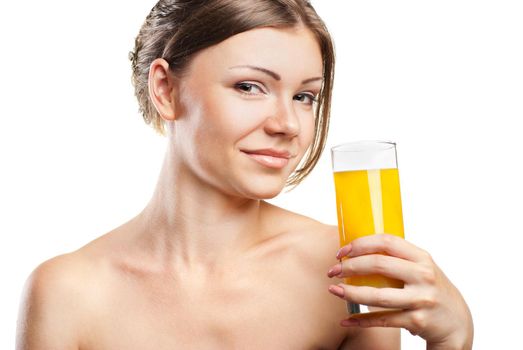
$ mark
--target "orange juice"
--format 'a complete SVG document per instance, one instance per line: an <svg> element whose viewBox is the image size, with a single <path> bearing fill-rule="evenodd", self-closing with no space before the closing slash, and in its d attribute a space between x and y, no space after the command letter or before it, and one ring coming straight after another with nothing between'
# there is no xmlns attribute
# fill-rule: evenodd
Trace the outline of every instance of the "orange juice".
<svg viewBox="0 0 523 350"><path fill-rule="evenodd" d="M392 234L404 238L402 209L400 193L398 169L377 169L375 170L363 170L336 172L334 174L340 242L341 246L347 245L355 239L363 236L381 233ZM367 275L363 276L353 276L346 278L346 283L359 286L388 287L403 288L403 282L382 276L376 275Z"/></svg>

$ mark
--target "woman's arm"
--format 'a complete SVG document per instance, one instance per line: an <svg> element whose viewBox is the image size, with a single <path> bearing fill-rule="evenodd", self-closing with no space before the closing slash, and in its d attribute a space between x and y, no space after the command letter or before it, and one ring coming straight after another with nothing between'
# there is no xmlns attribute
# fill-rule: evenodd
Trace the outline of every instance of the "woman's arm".
<svg viewBox="0 0 523 350"><path fill-rule="evenodd" d="M16 350L34 350L45 349L68 350L78 349L77 334L77 318L79 305L76 303L78 286L75 280L75 271L67 263L65 257L57 257L42 264L34 270L27 280L21 302L17 327L16 344Z"/></svg>
<svg viewBox="0 0 523 350"><path fill-rule="evenodd" d="M381 314L374 317L350 318L341 325L358 328L381 327L392 327L405 328L413 334L421 336L427 341L427 349L432 350L471 349L473 338L473 324L470 311L461 294L434 262L427 252L400 238L384 234L367 236L356 240L341 249L338 257L351 257L332 267L328 276L345 277L355 275L377 274L405 281L404 289L362 287L352 286L341 283L330 287L332 293L346 300L361 304L404 310L399 312Z"/></svg>

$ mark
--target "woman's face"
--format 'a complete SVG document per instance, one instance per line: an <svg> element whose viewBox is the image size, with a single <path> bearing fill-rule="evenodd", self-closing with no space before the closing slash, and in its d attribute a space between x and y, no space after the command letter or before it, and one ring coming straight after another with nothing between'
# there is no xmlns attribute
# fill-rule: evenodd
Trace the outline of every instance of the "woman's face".
<svg viewBox="0 0 523 350"><path fill-rule="evenodd" d="M319 94L322 83L322 57L318 42L310 31L300 28L281 29L271 28L258 28L233 36L218 44L196 54L180 81L175 100L177 104L175 121L171 125L171 141L176 155L192 175L196 175L200 180L228 194L255 199L273 198L282 190L288 177L295 169L312 141L315 121L315 99Z"/></svg>

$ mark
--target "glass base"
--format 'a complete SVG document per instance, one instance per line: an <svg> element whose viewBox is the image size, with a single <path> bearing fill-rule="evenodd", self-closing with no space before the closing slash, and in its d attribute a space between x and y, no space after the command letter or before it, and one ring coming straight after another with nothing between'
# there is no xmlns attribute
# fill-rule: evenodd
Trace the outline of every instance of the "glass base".
<svg viewBox="0 0 523 350"><path fill-rule="evenodd" d="M357 318L378 317L376 316L392 313L396 313L404 311L400 309L393 309L373 308L365 305L349 302L347 302L347 310L350 315L349 318Z"/></svg>
<svg viewBox="0 0 523 350"><path fill-rule="evenodd" d="M356 303L348 302L347 303L347 310L349 314L353 315L362 313L361 309L361 305ZM362 306L366 308L366 306L364 305ZM368 309L366 312L369 312ZM366 311L362 311L364 312Z"/></svg>

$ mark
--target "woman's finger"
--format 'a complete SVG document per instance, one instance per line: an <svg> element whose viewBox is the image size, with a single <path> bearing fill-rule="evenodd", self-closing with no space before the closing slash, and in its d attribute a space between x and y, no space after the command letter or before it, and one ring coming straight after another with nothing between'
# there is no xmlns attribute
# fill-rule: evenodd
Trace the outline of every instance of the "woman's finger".
<svg viewBox="0 0 523 350"><path fill-rule="evenodd" d="M428 319L422 311L382 311L365 314L359 314L351 316L349 319L342 320L340 324L343 326L354 326L366 328L371 327L385 327L404 328L414 335L423 335L428 323Z"/></svg>
<svg viewBox="0 0 523 350"><path fill-rule="evenodd" d="M347 259L344 260L340 263L338 268L333 270L336 272L340 270L336 277L346 277L364 275L371 275L376 274L400 280L409 283L418 282L420 277L418 271L422 268L412 262L394 257L380 254L373 254L371 255L365 255Z"/></svg>
<svg viewBox="0 0 523 350"><path fill-rule="evenodd" d="M426 251L399 237L388 234L374 234L356 239L346 248L341 250L340 258L342 258L343 253L347 252L349 257L354 257L368 254L383 253L415 262L423 262L429 260L430 256Z"/></svg>
<svg viewBox="0 0 523 350"><path fill-rule="evenodd" d="M341 283L337 285L331 285L328 290L333 294L343 299L354 303L391 309L415 309L430 302L429 297L413 295L411 290L396 288L378 288L362 286L354 286Z"/></svg>

